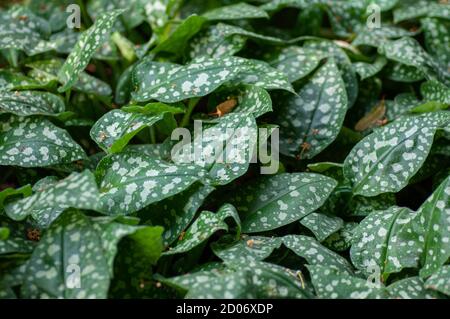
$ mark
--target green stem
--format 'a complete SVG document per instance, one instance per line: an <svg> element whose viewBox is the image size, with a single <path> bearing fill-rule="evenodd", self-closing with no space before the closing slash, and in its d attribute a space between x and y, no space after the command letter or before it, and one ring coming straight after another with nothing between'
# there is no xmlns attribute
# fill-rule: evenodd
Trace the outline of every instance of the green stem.
<svg viewBox="0 0 450 319"><path fill-rule="evenodd" d="M190 99L188 104L188 108L182 120L180 125L181 127L185 127L189 124L191 115L193 111L193 110L200 100L200 98L194 98Z"/></svg>
<svg viewBox="0 0 450 319"><path fill-rule="evenodd" d="M156 144L156 134L154 126L152 126L149 128L150 134L150 138L151 144Z"/></svg>
<svg viewBox="0 0 450 319"><path fill-rule="evenodd" d="M66 91L65 96L65 100L66 108L69 104L71 95L71 89L70 89Z"/></svg>

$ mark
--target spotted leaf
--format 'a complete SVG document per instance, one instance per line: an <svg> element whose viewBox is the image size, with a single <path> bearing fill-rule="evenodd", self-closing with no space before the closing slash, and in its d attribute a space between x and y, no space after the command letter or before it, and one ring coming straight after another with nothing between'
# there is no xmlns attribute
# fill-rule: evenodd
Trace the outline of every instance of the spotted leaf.
<svg viewBox="0 0 450 319"><path fill-rule="evenodd" d="M60 92L64 92L68 90L77 83L80 74L85 68L96 51L106 40L116 19L125 10L117 9L101 14L96 20L94 25L87 30L83 32L75 46L58 73L58 78L63 85L59 90Z"/></svg>
<svg viewBox="0 0 450 319"><path fill-rule="evenodd" d="M215 213L208 211L203 211L199 216L186 231L182 238L177 242L175 246L166 251L163 255L171 255L190 251L190 250L199 245L206 240L216 232L220 230L228 231L228 224L224 221L229 218L232 218L237 227L237 237L240 237L240 220L236 210L232 205L227 204L223 206Z"/></svg>
<svg viewBox="0 0 450 319"><path fill-rule="evenodd" d="M308 265L307 267L310 273L311 279L316 293L319 298L330 299L383 299L388 297L387 292L383 289L366 280L335 269L327 266L319 265Z"/></svg>
<svg viewBox="0 0 450 319"><path fill-rule="evenodd" d="M396 233L414 217L414 213L407 208L393 207L385 211L376 211L372 213L361 222L354 232L353 239L353 244L350 251L350 254L353 265L368 275L373 271L373 267L378 266L382 275L384 272L384 268L387 263L398 263L398 258L394 255L390 254L388 250L400 244L401 249L406 251L416 245L413 241L397 244Z"/></svg>
<svg viewBox="0 0 450 319"><path fill-rule="evenodd" d="M115 245L123 236L130 235L130 240L134 241L146 258L141 261L149 266L157 259L161 250L160 236L162 229L158 227L152 228L137 227L121 225L105 225L90 219L78 211L69 210L58 218L48 230L34 251L26 267L27 280L22 287L22 294L29 298L69 298L73 299L94 298L106 298L112 273L111 267L116 251Z"/></svg>
<svg viewBox="0 0 450 319"><path fill-rule="evenodd" d="M97 178L100 182L100 193L103 209L111 215L124 215L133 213L145 207L150 204L161 200L181 192L206 174L199 167L192 165L177 165L162 161L149 158L138 153L131 152L114 154L106 157L101 160L97 167Z"/></svg>
<svg viewBox="0 0 450 319"><path fill-rule="evenodd" d="M282 242L281 238L273 237L251 236L244 236L239 240L237 242L233 236L223 237L218 241L212 244L212 250L218 257L225 261L248 260L263 260L270 256L275 249L280 248Z"/></svg>
<svg viewBox="0 0 450 319"><path fill-rule="evenodd" d="M58 96L48 92L34 91L29 91L1 92L0 90L0 113L10 113L21 116L38 115L47 115L54 116L65 111L64 101Z"/></svg>
<svg viewBox="0 0 450 319"><path fill-rule="evenodd" d="M81 147L73 141L69 134L64 130L57 127L47 120L39 118L27 118L11 116L0 124L0 165L15 165L25 167L30 167L45 166L64 163L68 163L73 161L87 158Z"/></svg>
<svg viewBox="0 0 450 319"><path fill-rule="evenodd" d="M176 163L186 164L193 163L206 169L209 173L210 182L215 185L223 185L232 181L242 175L247 171L255 150L257 137L257 128L255 120L253 116L248 114L231 113L224 117L215 125L204 129L201 135L195 136L192 142L186 144L183 140L173 147L172 160Z"/></svg>
<svg viewBox="0 0 450 319"><path fill-rule="evenodd" d="M226 57L222 59L199 59L185 66L181 66L173 64L157 62L145 60L136 66L133 72L133 82L138 90L132 94L135 101L140 102L144 102L153 99L163 102L170 103L181 101L188 98L203 96L208 94L224 83L237 75L247 64L245 59L230 57Z"/></svg>
<svg viewBox="0 0 450 319"><path fill-rule="evenodd" d="M143 129L152 125L163 119L164 115L163 113L157 114L149 114L125 112L121 110L112 110L99 119L92 127L90 133L92 139L104 150L111 153L116 153L121 151L135 135L139 133Z"/></svg>
<svg viewBox="0 0 450 319"><path fill-rule="evenodd" d="M446 296L450 296L450 265L449 265L441 267L436 273L435 273L426 280L425 284L426 288L441 292L442 293L448 295Z"/></svg>
<svg viewBox="0 0 450 319"><path fill-rule="evenodd" d="M372 197L383 193L396 192L402 189L421 167L429 153L436 130L441 127L445 127L450 119L449 113L443 112L429 113L415 117L405 117L379 129L359 142L352 150L345 160L344 167L344 174L353 184L353 190L355 194Z"/></svg>
<svg viewBox="0 0 450 319"><path fill-rule="evenodd" d="M290 46L283 49L275 56L270 58L269 63L280 71L284 73L288 76L289 82L294 82L298 80L303 78L312 72L318 66L320 62L325 56L322 52L319 52L315 50L311 50L295 46Z"/></svg>
<svg viewBox="0 0 450 319"><path fill-rule="evenodd" d="M421 267L420 275L423 279L435 273L450 257L450 249L448 243L450 239L449 205L450 187L450 177L447 177L435 191L418 210L415 216L399 230L395 234L396 238L395 243L388 247L388 252L387 263L385 267L387 273L397 272L404 268L410 268Z"/></svg>
<svg viewBox="0 0 450 319"><path fill-rule="evenodd" d="M352 273L352 266L348 263L346 259L340 256L336 253L330 250L323 246L313 238L307 236L297 235L288 235L283 237L283 244L289 249L299 256L305 258L309 265L319 265L326 264L328 267L340 270L341 271Z"/></svg>
<svg viewBox="0 0 450 319"><path fill-rule="evenodd" d="M333 179L317 174L294 173L292 174L282 174L270 177L265 177L241 187L240 194L232 197L231 202L239 211L242 221L242 227L244 232L249 233L265 231L278 228L298 220L312 212L321 206L337 184Z"/></svg>
<svg viewBox="0 0 450 319"><path fill-rule="evenodd" d="M311 213L300 220L300 223L307 228L313 233L316 238L320 242L324 240L332 234L338 231L342 228L344 224L342 219L338 217L334 216L327 215L322 213Z"/></svg>
<svg viewBox="0 0 450 319"><path fill-rule="evenodd" d="M209 20L238 20L242 19L263 18L269 18L268 14L263 10L258 7L250 5L246 3L241 2L241 3L234 4L213 9L203 14L203 16Z"/></svg>
<svg viewBox="0 0 450 319"><path fill-rule="evenodd" d="M334 141L340 131L348 106L348 102L344 83L340 75L338 68L333 60L329 60L326 64L319 68L314 74L309 82L298 91L298 96L290 96L285 100L280 100L277 115L277 122L281 125L280 138L280 151L284 154L292 156L298 156L302 158L311 158L318 154Z"/></svg>
<svg viewBox="0 0 450 319"><path fill-rule="evenodd" d="M44 83L48 83L54 81L58 81L58 73L65 62L61 59L53 58L55 59L32 61L34 62L27 63L27 67L33 69L29 72L29 76L35 79ZM85 93L95 94L103 96L111 95L111 89L109 85L101 80L94 77L83 71L79 72L79 79L73 86L74 89Z"/></svg>
<svg viewBox="0 0 450 319"><path fill-rule="evenodd" d="M5 211L8 216L15 220L22 220L31 215L34 220L46 219L46 215L51 213L54 210L62 212L65 209L70 207L80 209L99 210L99 192L93 175L90 171L86 170L81 173L73 173L63 180L51 182L35 191L33 195L17 201L10 203L5 206ZM55 219L57 216L53 216Z"/></svg>

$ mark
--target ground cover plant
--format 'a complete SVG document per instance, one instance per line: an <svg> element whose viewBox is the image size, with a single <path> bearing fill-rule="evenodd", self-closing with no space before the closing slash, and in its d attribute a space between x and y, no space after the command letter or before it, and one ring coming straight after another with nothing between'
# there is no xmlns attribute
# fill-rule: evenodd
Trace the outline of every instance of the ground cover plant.
<svg viewBox="0 0 450 319"><path fill-rule="evenodd" d="M45 1L1 1L0 28L0 298L449 298L450 290L450 6L446 0L259 0L244 2L228 0L129 0Z"/></svg>

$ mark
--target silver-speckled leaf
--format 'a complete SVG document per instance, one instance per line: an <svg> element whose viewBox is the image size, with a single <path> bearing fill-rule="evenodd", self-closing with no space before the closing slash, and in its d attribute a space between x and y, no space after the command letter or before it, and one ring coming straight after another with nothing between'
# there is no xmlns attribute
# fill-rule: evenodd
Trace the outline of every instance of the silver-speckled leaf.
<svg viewBox="0 0 450 319"><path fill-rule="evenodd" d="M163 113L157 114L147 114L126 112L121 110L112 110L101 117L91 128L90 133L91 138L105 151L111 153L116 153L121 151L135 135L139 133L143 129L152 125L163 119L164 115Z"/></svg>
<svg viewBox="0 0 450 319"><path fill-rule="evenodd" d="M241 3L233 4L221 7L205 12L202 16L210 20L238 20L242 19L265 18L269 18L268 14L260 8L246 3L242 1Z"/></svg>
<svg viewBox="0 0 450 319"><path fill-rule="evenodd" d="M153 159L139 153L129 152L131 153L123 153L113 154L102 159L97 167L96 175L100 183L101 198L103 209L111 215L124 215L133 213L153 203L174 195L183 191L196 181L205 176L205 172L195 165L179 165L173 164L160 160Z"/></svg>
<svg viewBox="0 0 450 319"><path fill-rule="evenodd" d="M54 81L58 81L58 73L64 63L64 60L56 58L51 59L34 61L26 64L27 67L31 68L29 75L39 81L46 83ZM95 94L103 96L107 96L112 93L111 89L109 85L103 81L94 77L83 71L79 72L79 78L77 82L73 85L73 89L86 93L91 94Z"/></svg>
<svg viewBox="0 0 450 319"><path fill-rule="evenodd" d="M425 283L425 287L432 290L438 291L449 296L450 296L450 265L446 265L446 266L441 267L438 271L428 278Z"/></svg>
<svg viewBox="0 0 450 319"><path fill-rule="evenodd" d="M118 9L108 12L102 13L96 20L94 25L92 26L81 35L77 43L66 60L64 64L59 71L58 77L63 86L59 88L60 93L68 90L77 83L80 74L88 64L90 60L97 50L107 39L116 19L125 10Z"/></svg>
<svg viewBox="0 0 450 319"><path fill-rule="evenodd" d="M178 241L174 247L169 248L169 250L163 253L166 255L170 255L187 252L199 245L219 230L228 231L229 227L225 220L229 218L233 219L233 221L237 226L237 237L240 237L240 220L236 210L231 204L225 204L219 208L219 210L215 213L208 211L203 211L186 231L182 238Z"/></svg>
<svg viewBox="0 0 450 319"><path fill-rule="evenodd" d="M271 255L273 251L281 246L282 242L282 238L272 237L250 236L244 236L239 240L235 242L235 237L229 236L227 237L223 237L218 241L212 244L211 247L214 253L221 259L225 261L248 260L263 260Z"/></svg>
<svg viewBox="0 0 450 319"><path fill-rule="evenodd" d="M291 83L303 78L312 72L319 64L321 60L325 57L324 53L316 50L312 50L296 46L290 46L283 49L275 56L270 58L269 63L280 71L287 75L288 78Z"/></svg>
<svg viewBox="0 0 450 319"><path fill-rule="evenodd" d="M239 193L232 197L231 202L239 211L242 221L243 232L253 233L275 229L291 223L298 220L322 206L336 185L336 181L323 175L303 173L295 173L289 174L285 173L269 177L264 177L246 185L240 187Z"/></svg>
<svg viewBox="0 0 450 319"><path fill-rule="evenodd" d="M336 63L331 59L316 71L308 83L302 87L298 92L298 96L290 96L285 100L280 100L278 110L276 114L277 120L281 127L280 134L280 153L291 156L299 156L302 158L312 158L323 150L335 140L340 131L348 106L348 101L345 86Z"/></svg>
<svg viewBox="0 0 450 319"><path fill-rule="evenodd" d="M164 248L170 245L179 238L189 225L206 198L215 188L196 183L184 191L171 197L156 203L150 205L138 213L138 215L144 222L149 222L153 225L159 225L164 227L164 232L162 235Z"/></svg>
<svg viewBox="0 0 450 319"><path fill-rule="evenodd" d="M384 275L384 268L387 263L394 263L398 260L396 256L388 254L389 247L398 245L396 238L396 233L416 215L407 208L392 207L384 211L375 211L365 218L354 231L353 242L350 252L351 259L354 266L359 269L364 273L368 275L372 272L374 266L378 266L380 270L380 275ZM413 244L411 241L410 243L400 244L399 248L405 250Z"/></svg>
<svg viewBox="0 0 450 319"><path fill-rule="evenodd" d="M319 298L332 299L383 299L388 297L387 292L381 287L374 286L372 283L367 280L353 276L345 272L341 272L331 267L324 265L307 265L316 294Z"/></svg>
<svg viewBox="0 0 450 319"><path fill-rule="evenodd" d="M183 140L177 144L172 155L172 160L176 163L182 163L186 164L191 163L202 167L209 172L210 183L214 185L224 185L243 175L247 171L256 148L256 143L258 135L255 118L250 114L240 113L232 113L222 117L216 125L203 128L203 133L194 137L192 143L184 144Z"/></svg>
<svg viewBox="0 0 450 319"><path fill-rule="evenodd" d="M412 268L421 267L420 274L421 278L426 278L438 270L445 264L450 256L450 180L449 176L442 183L418 210L415 216L399 230L395 234L395 241L388 248L387 262L385 266L385 272L390 273L397 272L404 268Z"/></svg>
<svg viewBox="0 0 450 319"><path fill-rule="evenodd" d="M338 231L343 227L344 223L342 219L336 216L327 215L322 213L315 213L315 212L306 216L300 220L300 223L311 231L319 242L321 242L327 238L334 233Z"/></svg>
<svg viewBox="0 0 450 319"><path fill-rule="evenodd" d="M336 253L323 246L317 241L311 237L299 235L288 235L283 237L283 244L297 255L306 259L307 263L310 265L321 265L325 264L329 267L344 272L352 273L353 269L349 262L344 258Z"/></svg>
<svg viewBox="0 0 450 319"><path fill-rule="evenodd" d="M48 92L38 91L0 91L0 113L10 113L21 116L38 115L43 115L54 116L65 111L65 107L64 102L61 97Z"/></svg>
<svg viewBox="0 0 450 319"><path fill-rule="evenodd" d="M84 151L71 137L68 132L56 126L46 119L33 117L22 118L22 117L11 116L0 123L0 165L14 165L24 167L38 167L71 162L77 160L86 158Z"/></svg>
<svg viewBox="0 0 450 319"><path fill-rule="evenodd" d="M53 181L42 187L31 196L22 199L5 205L5 211L8 216L15 220L22 220L31 215L34 220L46 219L45 214L49 214L49 210L56 210L61 212L67 208L74 208L92 210L99 210L99 196L100 196L94 176L88 169L80 173L73 173L64 179L57 181ZM52 216L55 218L58 216Z"/></svg>
<svg viewBox="0 0 450 319"><path fill-rule="evenodd" d="M219 59L214 59L200 58L184 66L168 63L155 62L150 60L145 60L136 66L133 72L133 82L135 87L137 87L137 91L132 94L134 100L138 102L144 102L153 99L163 102L170 103L178 102L190 98L203 96L209 94L222 84L234 78L243 68L247 67L248 63L245 59L233 57L227 57Z"/></svg>
<svg viewBox="0 0 450 319"><path fill-rule="evenodd" d="M112 263L117 250L116 246L120 239L127 235L136 245L142 251L141 262L150 265L158 258L162 248L160 237L162 231L161 227L144 227L115 224L109 224L93 221L80 212L73 210L69 210L58 218L47 231L34 251L26 267L26 273L27 279L22 287L22 295L28 298L57 298L88 299L106 298L112 274Z"/></svg>
<svg viewBox="0 0 450 319"><path fill-rule="evenodd" d="M425 100L431 101L435 101L446 104L450 104L450 88L443 84L437 81L430 81L422 84L421 89L421 93L423 96Z"/></svg>
<svg viewBox="0 0 450 319"><path fill-rule="evenodd" d="M359 62L354 63L353 66L355 70L359 75L362 81L363 80L364 80L375 75L381 71L387 63L387 59L383 56L378 56L373 63Z"/></svg>
<svg viewBox="0 0 450 319"><path fill-rule="evenodd" d="M436 113L427 113L414 117L403 117L388 125L378 129L362 140L355 146L347 157L344 164L344 174L353 184L353 193L369 197L390 192L396 192L404 188L423 164L429 153L436 130L446 126L450 121L450 112L438 112Z"/></svg>

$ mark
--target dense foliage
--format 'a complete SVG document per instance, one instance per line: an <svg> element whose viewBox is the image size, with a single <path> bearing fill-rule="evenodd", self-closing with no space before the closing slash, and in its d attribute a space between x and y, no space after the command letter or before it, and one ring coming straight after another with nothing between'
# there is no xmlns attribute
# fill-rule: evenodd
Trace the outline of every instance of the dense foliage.
<svg viewBox="0 0 450 319"><path fill-rule="evenodd" d="M228 0L119 0L55 1L33 0L0 8L0 298L448 298L450 294L450 7L446 0L256 0L245 3ZM191 131L193 140L177 148L172 132L179 127ZM220 155L236 151L246 154L243 161L220 161ZM250 157L260 151L264 145L269 157ZM199 157L192 158L192 153L200 146ZM200 122L203 134L195 131ZM268 174L271 165L278 167Z"/></svg>

